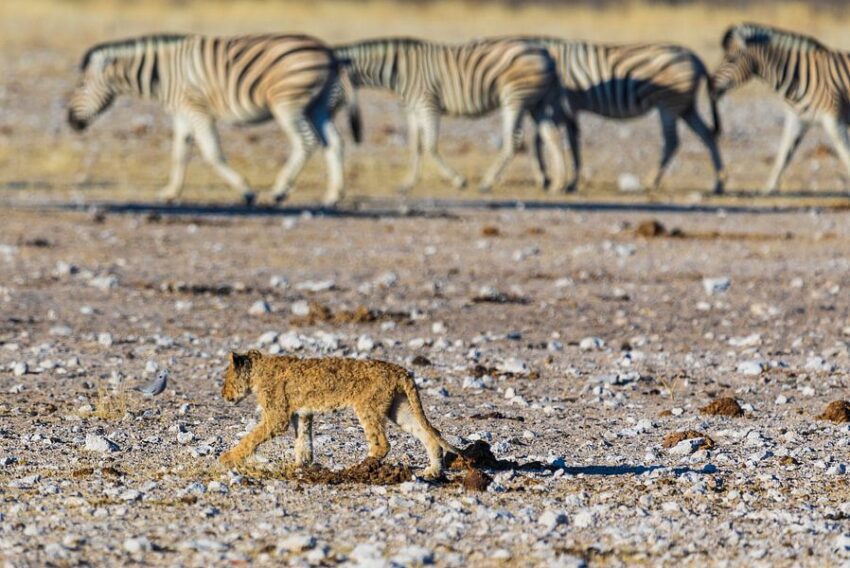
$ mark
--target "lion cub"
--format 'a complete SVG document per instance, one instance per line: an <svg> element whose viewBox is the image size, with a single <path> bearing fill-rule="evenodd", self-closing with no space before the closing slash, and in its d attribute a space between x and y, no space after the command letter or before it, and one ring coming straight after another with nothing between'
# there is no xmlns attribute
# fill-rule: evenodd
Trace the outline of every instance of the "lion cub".
<svg viewBox="0 0 850 568"><path fill-rule="evenodd" d="M230 465L240 462L253 453L260 444L276 435L284 433L291 421L296 431L296 464L312 462L312 414L348 407L354 410L364 430L369 446L368 457L380 460L386 456L390 448L385 432L387 418L421 441L427 450L430 465L424 472L425 477L441 476L443 451L461 455L460 451L446 442L426 418L411 374L404 368L384 361L343 358L302 359L289 356L267 356L254 349L245 354L231 353L221 395L228 401L239 402L251 392L255 393L262 410L262 418L259 424L232 449L221 456L221 462Z"/></svg>

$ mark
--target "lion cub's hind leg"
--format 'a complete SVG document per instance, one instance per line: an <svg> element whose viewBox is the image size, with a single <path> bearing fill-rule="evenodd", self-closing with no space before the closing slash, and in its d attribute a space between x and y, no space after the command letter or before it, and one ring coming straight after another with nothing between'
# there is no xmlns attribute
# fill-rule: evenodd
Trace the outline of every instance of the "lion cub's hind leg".
<svg viewBox="0 0 850 568"><path fill-rule="evenodd" d="M358 418L363 428L369 447L368 457L380 461L389 453L390 446L386 436L386 414L375 408L362 408L354 408Z"/></svg>
<svg viewBox="0 0 850 568"><path fill-rule="evenodd" d="M416 417L411 408L410 402L404 393L400 392L395 395L389 413L389 419L399 426L403 431L412 435L416 438L425 446L429 460L429 467L424 470L423 475L428 478L434 478L442 476L442 449L439 442L430 430L424 427Z"/></svg>

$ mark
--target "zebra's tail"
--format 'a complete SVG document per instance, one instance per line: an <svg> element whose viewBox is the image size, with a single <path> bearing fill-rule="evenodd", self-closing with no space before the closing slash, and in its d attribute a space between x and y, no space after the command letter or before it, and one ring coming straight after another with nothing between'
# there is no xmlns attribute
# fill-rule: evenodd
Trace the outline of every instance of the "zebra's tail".
<svg viewBox="0 0 850 568"><path fill-rule="evenodd" d="M712 133L715 139L719 137L722 131L721 123L718 108L718 97L715 90L713 80L710 74L706 73L706 84L712 112L713 124Z"/></svg>
<svg viewBox="0 0 850 568"><path fill-rule="evenodd" d="M357 91L344 64L340 68L340 81L345 97L348 110L348 115L353 141L359 144L362 140L362 120L357 97Z"/></svg>

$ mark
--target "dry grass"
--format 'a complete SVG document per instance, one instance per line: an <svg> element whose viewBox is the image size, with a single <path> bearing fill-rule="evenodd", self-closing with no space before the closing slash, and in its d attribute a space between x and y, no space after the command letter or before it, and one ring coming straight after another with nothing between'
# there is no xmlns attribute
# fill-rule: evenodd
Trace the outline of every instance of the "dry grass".
<svg viewBox="0 0 850 568"><path fill-rule="evenodd" d="M129 398L126 393L120 390L112 390L102 387L98 391L98 396L94 404L94 410L92 415L103 420L111 421L116 420L120 420L127 414L129 402Z"/></svg>

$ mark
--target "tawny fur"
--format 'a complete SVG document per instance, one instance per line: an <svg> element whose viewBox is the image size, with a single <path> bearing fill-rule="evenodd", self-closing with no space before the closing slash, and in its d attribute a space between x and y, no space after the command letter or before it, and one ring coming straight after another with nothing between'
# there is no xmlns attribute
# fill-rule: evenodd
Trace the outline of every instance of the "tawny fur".
<svg viewBox="0 0 850 568"><path fill-rule="evenodd" d="M390 450L385 430L387 418L421 441L426 448L430 463L424 474L429 477L442 475L443 452L461 455L460 451L446 442L425 416L415 384L409 371L397 365L383 361L342 358L301 359L289 356L269 356L253 350L245 354L231 353L221 395L228 401L239 402L251 392L255 393L262 412L261 422L232 449L221 456L221 462L228 465L238 464L252 454L260 444L277 435L284 433L291 421L296 431L296 464L312 462L312 414L352 407L363 427L369 447L368 458L382 460Z"/></svg>

